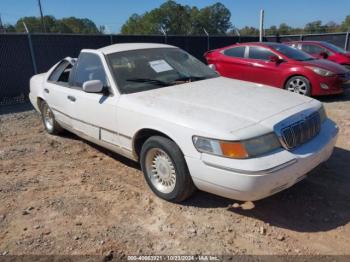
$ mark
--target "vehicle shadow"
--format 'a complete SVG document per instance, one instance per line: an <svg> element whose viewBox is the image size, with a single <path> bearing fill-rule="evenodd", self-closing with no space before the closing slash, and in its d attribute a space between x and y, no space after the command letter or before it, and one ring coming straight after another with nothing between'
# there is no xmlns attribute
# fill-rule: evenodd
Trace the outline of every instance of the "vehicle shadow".
<svg viewBox="0 0 350 262"><path fill-rule="evenodd" d="M259 201L254 202L255 207L250 210L229 207L227 212L232 212L257 219L274 226L301 232L316 232L327 231L349 223L350 219L350 151L339 148L335 148L334 153L328 161L310 173L307 178L290 188L275 195ZM237 201L222 198L202 192L200 192L183 204L193 206L204 208L226 207Z"/></svg>
<svg viewBox="0 0 350 262"><path fill-rule="evenodd" d="M82 138L68 131L66 131L61 134L61 137L63 137L67 139L77 140L82 141L82 142L87 144L91 147L104 154L109 156L115 160L120 162L123 164L128 166L128 167L140 170L141 169L139 163L136 162L131 160L130 159L109 150L93 143Z"/></svg>
<svg viewBox="0 0 350 262"><path fill-rule="evenodd" d="M260 220L273 226L292 230L300 232L319 232L331 230L340 226L346 225L350 220L350 151L336 147L333 154L330 159L308 174L307 178L290 188L268 198L254 202L255 208L248 210L244 210L240 208L232 208L232 204L239 201L228 199L204 192L199 191L192 197L180 204L187 206L192 206L200 208L220 208L227 207L227 212L231 212ZM75 135L69 132L65 132L63 136L69 139L81 140L97 150L134 169L140 170L139 164L122 156L82 139Z"/></svg>
<svg viewBox="0 0 350 262"><path fill-rule="evenodd" d="M339 102L343 102L350 101L350 89L346 89L343 94L337 95L333 95L325 96L313 97L315 98L322 102L327 103Z"/></svg>

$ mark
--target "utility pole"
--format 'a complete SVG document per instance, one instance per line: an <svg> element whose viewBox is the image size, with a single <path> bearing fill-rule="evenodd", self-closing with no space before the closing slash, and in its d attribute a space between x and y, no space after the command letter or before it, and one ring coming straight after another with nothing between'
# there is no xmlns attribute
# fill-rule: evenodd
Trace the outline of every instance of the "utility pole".
<svg viewBox="0 0 350 262"><path fill-rule="evenodd" d="M4 33L2 32L6 33L6 30L4 26L3 25L1 17L1 13L0 15L0 33Z"/></svg>
<svg viewBox="0 0 350 262"><path fill-rule="evenodd" d="M260 30L259 35L259 41L262 42L263 42L264 21L264 11L262 8L260 11L260 25L259 32Z"/></svg>
<svg viewBox="0 0 350 262"><path fill-rule="evenodd" d="M46 34L46 28L43 15L41 3L41 0L38 0L38 4L41 18L42 29Z"/></svg>

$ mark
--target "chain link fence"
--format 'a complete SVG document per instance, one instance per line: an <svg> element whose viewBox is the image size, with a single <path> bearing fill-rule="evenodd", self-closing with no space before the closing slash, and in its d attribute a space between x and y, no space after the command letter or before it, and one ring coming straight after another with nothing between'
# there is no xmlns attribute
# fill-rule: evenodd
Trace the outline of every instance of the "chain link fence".
<svg viewBox="0 0 350 262"><path fill-rule="evenodd" d="M95 49L112 44L119 43L145 42L160 43L165 43L179 47L185 50L204 62L203 54L208 50L222 47L239 42L244 42L259 41L257 36L192 36L171 36L119 35L84 35L62 34L0 34L0 106L8 104L23 102L28 99L30 77L35 74L45 72L53 65L66 56L77 57L81 49L88 48ZM349 33L339 33L338 34L279 36L281 37L271 36L265 37L265 41L277 41L281 42L301 39L308 40L329 41L343 48L348 41Z"/></svg>

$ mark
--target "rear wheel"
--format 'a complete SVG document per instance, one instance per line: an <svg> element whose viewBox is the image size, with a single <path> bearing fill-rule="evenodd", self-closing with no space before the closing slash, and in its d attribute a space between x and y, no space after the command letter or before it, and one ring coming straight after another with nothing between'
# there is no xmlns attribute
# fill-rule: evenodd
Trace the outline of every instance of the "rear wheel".
<svg viewBox="0 0 350 262"><path fill-rule="evenodd" d="M190 197L196 190L190 175L183 155L179 147L171 140L160 136L154 136L147 140L142 147L141 152L141 160L140 158L141 165L146 181L154 193L161 198L173 202L180 202Z"/></svg>
<svg viewBox="0 0 350 262"><path fill-rule="evenodd" d="M287 81L285 85L285 89L291 92L297 93L302 95L309 96L311 95L311 87L310 83L308 79L302 76L296 76L292 77Z"/></svg>
<svg viewBox="0 0 350 262"><path fill-rule="evenodd" d="M41 111L42 119L44 126L46 130L49 134L53 134L55 135L61 133L63 130L63 128L59 125L55 119L54 115L52 111L48 105L45 101L42 101L41 104Z"/></svg>

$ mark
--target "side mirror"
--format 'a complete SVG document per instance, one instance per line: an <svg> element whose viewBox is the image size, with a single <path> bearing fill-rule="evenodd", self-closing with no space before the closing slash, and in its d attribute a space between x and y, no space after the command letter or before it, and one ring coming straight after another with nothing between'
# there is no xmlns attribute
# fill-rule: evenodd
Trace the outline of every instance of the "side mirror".
<svg viewBox="0 0 350 262"><path fill-rule="evenodd" d="M322 52L321 51L319 55L324 59L327 59L328 57L328 53L323 51Z"/></svg>
<svg viewBox="0 0 350 262"><path fill-rule="evenodd" d="M103 91L103 84L101 80L91 80L83 83L83 91L84 91L88 93L102 93Z"/></svg>
<svg viewBox="0 0 350 262"><path fill-rule="evenodd" d="M271 62L278 63L282 61L282 59L281 59L277 56L275 55L273 55L269 57L269 61Z"/></svg>

